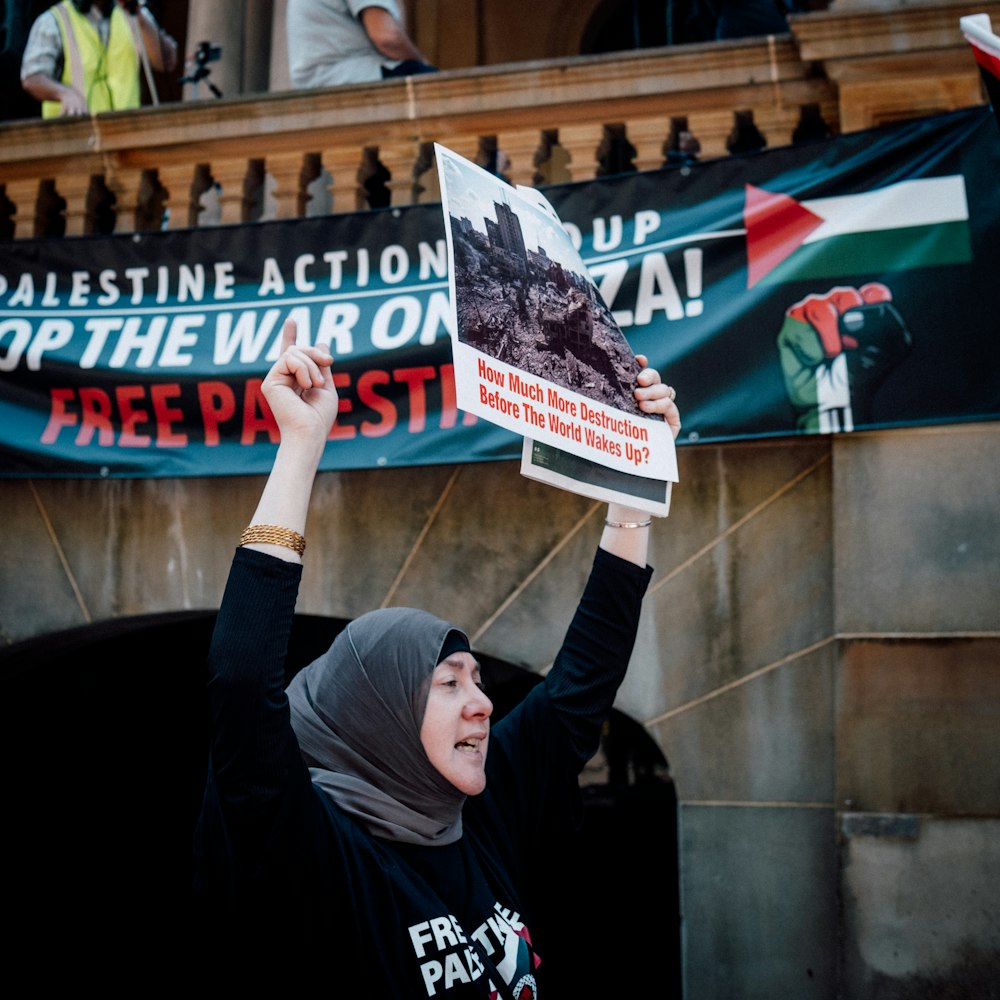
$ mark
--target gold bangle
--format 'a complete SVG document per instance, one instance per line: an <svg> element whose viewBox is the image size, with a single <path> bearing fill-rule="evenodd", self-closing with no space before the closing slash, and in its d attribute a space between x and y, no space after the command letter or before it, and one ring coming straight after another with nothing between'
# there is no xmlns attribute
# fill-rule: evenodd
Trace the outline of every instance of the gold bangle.
<svg viewBox="0 0 1000 1000"><path fill-rule="evenodd" d="M605 524L610 527L617 528L641 528L651 526L651 518L644 521L638 522L623 522L606 519Z"/></svg>
<svg viewBox="0 0 1000 1000"><path fill-rule="evenodd" d="M253 524L245 528L240 537L239 544L241 546L254 543L279 545L293 550L302 557L306 543L304 536L297 532L281 526L268 524Z"/></svg>

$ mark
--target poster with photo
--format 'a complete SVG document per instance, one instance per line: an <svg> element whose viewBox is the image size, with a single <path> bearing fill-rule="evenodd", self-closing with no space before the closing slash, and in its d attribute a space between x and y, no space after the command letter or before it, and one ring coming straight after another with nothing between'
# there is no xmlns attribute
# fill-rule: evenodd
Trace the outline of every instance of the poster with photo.
<svg viewBox="0 0 1000 1000"><path fill-rule="evenodd" d="M448 249L454 371L458 407L523 436L522 474L599 500L618 501L662 517L668 514L671 482L678 481L673 437L663 419L642 413L631 392L640 366L557 215L539 192L512 186L441 145L435 144Z"/></svg>

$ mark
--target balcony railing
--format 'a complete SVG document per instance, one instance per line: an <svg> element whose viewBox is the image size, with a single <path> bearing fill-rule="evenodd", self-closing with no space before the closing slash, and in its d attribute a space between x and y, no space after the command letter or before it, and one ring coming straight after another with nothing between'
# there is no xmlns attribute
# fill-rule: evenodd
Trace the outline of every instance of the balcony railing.
<svg viewBox="0 0 1000 1000"><path fill-rule="evenodd" d="M1000 20L1000 3L907 3L890 9L827 11L792 17L790 35L447 72L335 89L278 93L246 99L207 99L79 119L16 122L0 125L0 236L14 239L229 224L439 200L432 145L437 141L468 158L490 166L502 150L506 176L512 183L532 185L590 179L627 170L663 167L681 128L698 138L702 160L761 144L778 145L984 102L977 69L958 26L961 15L985 12Z"/></svg>

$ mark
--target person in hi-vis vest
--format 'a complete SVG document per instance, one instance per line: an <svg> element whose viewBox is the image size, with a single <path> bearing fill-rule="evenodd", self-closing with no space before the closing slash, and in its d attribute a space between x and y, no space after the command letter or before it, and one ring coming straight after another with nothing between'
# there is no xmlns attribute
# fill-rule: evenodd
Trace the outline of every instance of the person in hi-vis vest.
<svg viewBox="0 0 1000 1000"><path fill-rule="evenodd" d="M22 60L21 79L24 90L41 103L44 118L89 114L139 107L141 102L140 72L144 61L146 71L172 72L177 62L177 45L174 39L160 27L144 0L62 0L41 14L32 25Z"/></svg>

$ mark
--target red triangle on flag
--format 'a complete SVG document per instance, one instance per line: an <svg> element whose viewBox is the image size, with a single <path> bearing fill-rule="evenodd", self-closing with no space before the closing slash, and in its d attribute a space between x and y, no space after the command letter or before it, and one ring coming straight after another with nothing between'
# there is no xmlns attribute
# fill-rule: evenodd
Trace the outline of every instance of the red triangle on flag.
<svg viewBox="0 0 1000 1000"><path fill-rule="evenodd" d="M790 196L770 192L748 184L745 188L744 218L746 233L748 268L748 288L752 287L800 246L807 236L823 223L823 219L804 207Z"/></svg>

